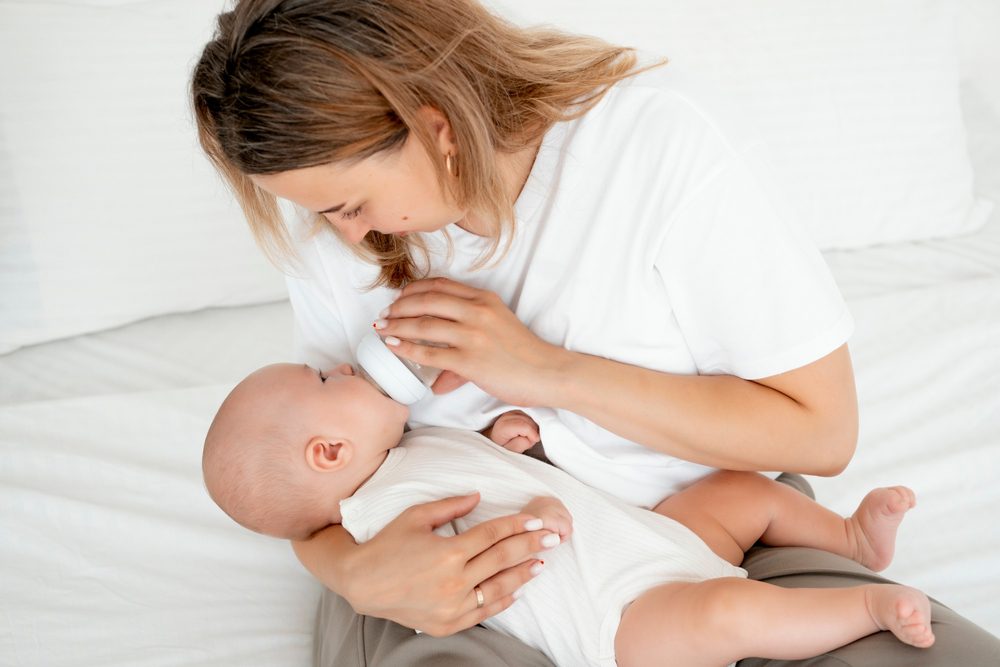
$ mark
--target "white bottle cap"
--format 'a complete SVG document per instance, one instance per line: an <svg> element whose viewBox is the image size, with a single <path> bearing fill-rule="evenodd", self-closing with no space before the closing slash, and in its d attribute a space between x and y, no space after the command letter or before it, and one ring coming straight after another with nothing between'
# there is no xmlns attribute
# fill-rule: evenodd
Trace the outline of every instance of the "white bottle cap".
<svg viewBox="0 0 1000 667"><path fill-rule="evenodd" d="M409 406L427 395L428 389L404 364L401 360L388 349L376 332L370 331L363 337L356 350L357 362L391 399Z"/></svg>

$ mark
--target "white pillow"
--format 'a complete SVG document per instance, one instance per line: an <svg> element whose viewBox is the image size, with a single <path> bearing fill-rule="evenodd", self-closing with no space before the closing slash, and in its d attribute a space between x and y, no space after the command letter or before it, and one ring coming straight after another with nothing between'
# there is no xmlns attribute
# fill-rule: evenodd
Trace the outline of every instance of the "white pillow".
<svg viewBox="0 0 1000 667"><path fill-rule="evenodd" d="M995 112L1000 113L1000 41L1000 3L995 0L958 0L959 44L959 58L963 84L975 86L987 105Z"/></svg>
<svg viewBox="0 0 1000 667"><path fill-rule="evenodd" d="M548 23L568 30L601 36L609 41L668 56L672 62L728 94L751 118L771 148L774 164L812 237L823 250L956 235L975 231L985 222L991 205L975 198L958 96L958 68L954 2L945 0L679 0L619 0L615 2L581 2L577 0L491 0L492 7L520 23Z"/></svg>
<svg viewBox="0 0 1000 667"><path fill-rule="evenodd" d="M164 313L277 300L286 296L282 278L257 249L239 208L198 148L187 92L192 66L212 31L214 16L224 7L224 0L169 0L106 6L0 0L0 149L0 353L38 342L107 328Z"/></svg>

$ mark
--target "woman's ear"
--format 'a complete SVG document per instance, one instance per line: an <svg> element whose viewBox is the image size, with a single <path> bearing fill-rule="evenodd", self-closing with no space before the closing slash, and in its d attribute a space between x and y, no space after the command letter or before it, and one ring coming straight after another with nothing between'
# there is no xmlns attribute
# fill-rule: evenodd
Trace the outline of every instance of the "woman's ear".
<svg viewBox="0 0 1000 667"><path fill-rule="evenodd" d="M428 105L424 105L418 109L417 113L423 121L434 140L442 156L456 153L456 146L453 132L449 121L442 111L432 106Z"/></svg>
<svg viewBox="0 0 1000 667"><path fill-rule="evenodd" d="M353 447L349 441L326 438L314 436L309 441L305 449L306 463L313 470L320 472L331 472L343 469L350 461L353 451Z"/></svg>

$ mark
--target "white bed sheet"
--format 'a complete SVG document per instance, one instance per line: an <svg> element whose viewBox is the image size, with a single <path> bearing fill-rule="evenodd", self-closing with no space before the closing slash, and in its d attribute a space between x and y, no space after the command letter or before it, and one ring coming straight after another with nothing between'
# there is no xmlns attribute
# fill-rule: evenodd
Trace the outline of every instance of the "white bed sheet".
<svg viewBox="0 0 1000 667"><path fill-rule="evenodd" d="M4 527L0 535L0 585L5 613L0 628L0 663L20 665L277 665L308 664L312 641L312 623L320 587L299 566L287 544L240 529L216 509L203 489L200 474L200 444L215 408L229 390L228 384L205 387L129 393L22 403L5 407L0 414L0 501Z"/></svg>
<svg viewBox="0 0 1000 667"><path fill-rule="evenodd" d="M858 328L850 344L856 371L861 421L858 450L847 471L835 478L811 478L819 501L842 514L849 514L868 488L901 483L915 489L919 503L904 522L898 538L896 558L886 575L919 587L996 634L1000 634L1000 525L995 516L1000 500L1000 382L1000 276L990 276L884 293L851 301Z"/></svg>
<svg viewBox="0 0 1000 667"><path fill-rule="evenodd" d="M0 358L0 624L0 664L68 666L95 665L309 665L314 618L321 587L301 568L287 544L250 533L224 516L209 499L200 477L201 442L217 406L235 382L259 365L290 358L291 312L287 300L276 303L163 316L116 329L26 348Z"/></svg>
<svg viewBox="0 0 1000 667"><path fill-rule="evenodd" d="M287 545L242 531L219 512L204 493L199 468L201 440L215 409L233 383L260 364L289 358L291 333L287 302L163 317L114 330L28 348L0 358L0 598L0 661L20 665L308 665L318 585L303 572ZM1000 634L1000 577L997 573L1000 525L993 516L1000 500L1000 316L1000 215L974 237L828 254L828 258L859 324L852 342L863 422L857 456L840 478L812 480L821 501L840 512L849 513L864 492L877 484L906 483L917 491L920 503L902 527L896 561L888 574L921 587L996 634Z"/></svg>

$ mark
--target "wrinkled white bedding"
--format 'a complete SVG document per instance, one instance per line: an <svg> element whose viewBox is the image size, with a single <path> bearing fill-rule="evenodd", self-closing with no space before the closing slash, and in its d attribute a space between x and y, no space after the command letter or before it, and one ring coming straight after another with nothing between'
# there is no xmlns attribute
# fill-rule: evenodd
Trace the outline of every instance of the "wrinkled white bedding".
<svg viewBox="0 0 1000 667"><path fill-rule="evenodd" d="M288 545L243 531L218 511L205 494L200 477L200 442L217 405L236 381L261 364L290 358L291 314L287 301L270 304L159 317L122 328L26 348L0 358L0 586L4 612L0 619L0 663L19 665L309 665L314 611L320 588L297 563ZM861 407L860 443L852 465L840 477L811 479L821 502L842 513L849 513L867 488L901 482L917 490L919 502L903 526L890 576L922 588L996 634L1000 634L1000 576L998 572L1000 479L1000 212L985 228L970 237L826 253L856 320L858 328L851 342Z"/></svg>
<svg viewBox="0 0 1000 667"><path fill-rule="evenodd" d="M1000 489L995 483L1000 471L1000 275L963 280L856 299L851 304L858 326L851 343L861 408L861 429L857 454L846 472L839 477L812 479L819 501L843 514L850 513L867 488L902 482L917 491L918 504L904 523L899 536L896 560L887 575L919 587L996 633L1000 632L1000 576L995 569L1000 542L1000 524L995 517L995 508L1000 506Z"/></svg>
<svg viewBox="0 0 1000 667"><path fill-rule="evenodd" d="M0 582L6 614L0 619L0 656L23 665L167 665L308 664L318 586L302 571L287 545L248 533L231 523L207 498L200 479L200 443L214 410L233 383L257 365L288 358L291 337L289 304L281 303L162 317L118 329L28 348L0 358L0 517ZM887 574L922 588L995 633L1000 633L1000 579L995 566L1000 544L1000 524L994 516L1000 500L1000 314L1000 217L974 237L827 254L858 324L852 342L862 416L859 450L848 471L834 479L812 479L821 502L846 514L870 486L905 482L917 491L920 503L902 527L896 561Z"/></svg>
<svg viewBox="0 0 1000 667"><path fill-rule="evenodd" d="M0 663L20 665L169 665L308 664L318 586L299 566L287 544L245 532L218 512L204 491L200 474L200 443L216 406L229 390L228 384L183 389L147 391L19 403L0 409L0 502L4 525L0 537L0 583L6 612L0 625Z"/></svg>

